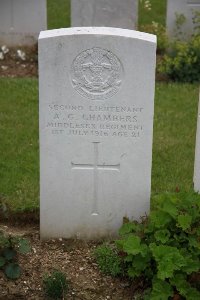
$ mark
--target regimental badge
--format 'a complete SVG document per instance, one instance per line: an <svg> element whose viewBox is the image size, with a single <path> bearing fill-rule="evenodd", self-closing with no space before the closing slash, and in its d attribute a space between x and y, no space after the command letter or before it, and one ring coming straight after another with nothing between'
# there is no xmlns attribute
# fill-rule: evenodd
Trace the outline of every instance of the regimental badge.
<svg viewBox="0 0 200 300"><path fill-rule="evenodd" d="M95 47L96 48L89 49L82 52L75 58L72 64L71 71L71 76L72 84L76 91L84 97L94 100L103 100L111 97L118 92L121 86L122 82L122 76L123 70L122 65L119 59L110 51Z"/></svg>

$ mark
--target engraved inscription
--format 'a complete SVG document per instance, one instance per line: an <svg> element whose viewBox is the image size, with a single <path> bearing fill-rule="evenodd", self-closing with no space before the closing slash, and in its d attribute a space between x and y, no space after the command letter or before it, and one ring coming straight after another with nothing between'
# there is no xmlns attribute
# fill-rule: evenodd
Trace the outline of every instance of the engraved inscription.
<svg viewBox="0 0 200 300"><path fill-rule="evenodd" d="M94 148L94 162L93 164L85 163L77 163L71 162L72 169L77 170L82 170L80 169L87 170L93 170L93 182L94 186L93 193L93 200L92 215L99 215L98 208L98 184L99 180L98 175L98 170L117 171L119 172L120 168L120 164L108 165L110 164L101 164L103 165L98 164L98 146L99 142L93 142Z"/></svg>
<svg viewBox="0 0 200 300"><path fill-rule="evenodd" d="M120 88L122 81L122 65L119 59L110 51L95 47L96 48L89 49L82 52L75 58L72 64L71 71L71 76L72 84L75 89L78 93L84 97L94 100L101 100L109 98L116 94Z"/></svg>
<svg viewBox="0 0 200 300"><path fill-rule="evenodd" d="M115 106L93 105L88 105L54 104L53 103L48 105L49 112L49 116L46 125L47 129L50 129L52 134L60 135L75 136L114 137L118 137L127 138L125 137L139 138L142 136L143 130L144 108L140 107L130 106Z"/></svg>
<svg viewBox="0 0 200 300"><path fill-rule="evenodd" d="M53 103L48 105L49 113L46 123L46 128L50 130L52 134L61 134L69 136L73 136L116 137L124 137L141 138L143 131L143 117L144 107L124 106L115 106L93 105L79 105L53 104Z"/></svg>

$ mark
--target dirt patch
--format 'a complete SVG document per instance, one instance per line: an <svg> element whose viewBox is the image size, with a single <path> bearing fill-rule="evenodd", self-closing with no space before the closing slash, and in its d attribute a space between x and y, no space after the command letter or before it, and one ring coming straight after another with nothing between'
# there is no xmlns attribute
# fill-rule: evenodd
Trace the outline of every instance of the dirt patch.
<svg viewBox="0 0 200 300"><path fill-rule="evenodd" d="M65 298L69 300L110 300L129 300L134 299L132 295L132 289L128 280L115 278L102 274L99 270L92 253L99 243L95 242L88 242L77 240L65 239L40 241L39 234L39 227L34 225L23 227L14 227L3 224L0 224L0 229L9 234L26 237L31 242L31 253L24 255L19 255L19 262L22 269L22 274L20 278L14 281L8 280L0 270L0 299L35 299L47 299L43 291L42 280L45 273L50 273L55 269L63 271L66 275L69 281L69 291Z"/></svg>
<svg viewBox="0 0 200 300"><path fill-rule="evenodd" d="M0 77L12 77L10 78L19 77L34 77L38 76L38 63L37 44L33 47L25 47L9 48L4 45L0 47Z"/></svg>

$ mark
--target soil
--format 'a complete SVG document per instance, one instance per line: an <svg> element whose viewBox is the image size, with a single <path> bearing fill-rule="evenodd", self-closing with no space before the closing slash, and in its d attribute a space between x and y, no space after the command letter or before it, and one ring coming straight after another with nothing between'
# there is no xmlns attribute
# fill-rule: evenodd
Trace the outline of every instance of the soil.
<svg viewBox="0 0 200 300"><path fill-rule="evenodd" d="M66 274L69 284L69 289L64 299L73 300L122 300L129 300L134 299L130 282L126 279L113 278L100 272L94 258L93 253L99 242L90 241L90 242L68 239L64 239L41 241L39 235L39 226L35 224L23 226L17 225L13 226L6 223L0 223L0 230L8 234L16 236L24 237L30 241L31 248L31 252L27 254L19 254L19 263L22 269L22 273L19 279L15 280L9 280L0 270L0 300L21 299L31 300L48 299L44 294L43 283L43 278L44 274L49 274L54 270L60 270Z"/></svg>
<svg viewBox="0 0 200 300"><path fill-rule="evenodd" d="M38 75L38 62L37 45L31 47L6 48L6 50L2 49L2 47L0 47L0 77L12 77L10 78L19 77L37 77ZM6 52L5 54L3 50Z"/></svg>

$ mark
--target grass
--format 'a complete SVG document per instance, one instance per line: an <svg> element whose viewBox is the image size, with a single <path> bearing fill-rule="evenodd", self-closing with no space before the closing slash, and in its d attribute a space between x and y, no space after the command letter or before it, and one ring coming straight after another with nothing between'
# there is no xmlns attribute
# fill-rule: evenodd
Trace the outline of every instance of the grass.
<svg viewBox="0 0 200 300"><path fill-rule="evenodd" d="M14 211L19 210L30 210L39 206L38 196L39 192L39 161L38 138L38 83L37 79L10 79L0 78L0 93L1 97L0 108L0 124L1 136L0 151L1 155L0 168L0 190L1 196L11 207ZM198 85L180 84L165 84L157 83L156 88L154 132L153 157L152 180L152 193L164 192L166 191L173 192L177 187L184 191L192 189L196 124L197 115Z"/></svg>
<svg viewBox="0 0 200 300"><path fill-rule="evenodd" d="M70 27L70 0L47 0L47 15L48 29L53 29Z"/></svg>
<svg viewBox="0 0 200 300"><path fill-rule="evenodd" d="M144 5L145 0L139 0L139 29L141 25L145 25L153 23L152 22L152 21L156 22L165 26L166 18L166 9L167 1L165 0L149 0L151 3L151 10L146 9Z"/></svg>
<svg viewBox="0 0 200 300"><path fill-rule="evenodd" d="M194 148L195 147L196 125L197 117L198 95L198 86L190 84L157 84L156 91L154 125L153 161L152 176L152 193L169 191L171 192L176 190L177 188L186 191L192 189L193 185Z"/></svg>
<svg viewBox="0 0 200 300"><path fill-rule="evenodd" d="M0 93L1 97L0 108L0 130L1 134L0 151L1 155L0 166L0 198L6 199L15 211L19 209L24 210L38 207L39 174L38 147L38 100L37 79L0 79Z"/></svg>

